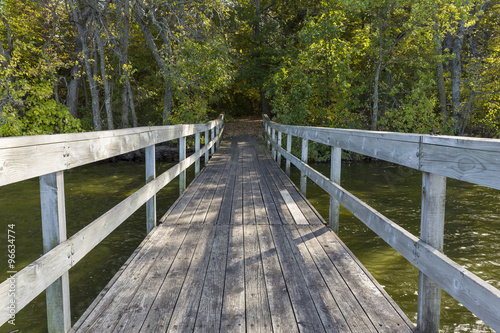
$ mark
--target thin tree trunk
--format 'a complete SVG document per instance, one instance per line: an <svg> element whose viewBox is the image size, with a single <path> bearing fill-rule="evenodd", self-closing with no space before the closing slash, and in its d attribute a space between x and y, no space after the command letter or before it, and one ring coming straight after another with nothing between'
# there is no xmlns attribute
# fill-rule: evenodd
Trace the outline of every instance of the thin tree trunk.
<svg viewBox="0 0 500 333"><path fill-rule="evenodd" d="M144 21L142 13L138 13L136 10L136 21L137 21L145 39L147 45L151 52L152 52L156 62L159 67L165 82L164 98L163 107L163 123L168 124L172 109L172 98L173 94L171 88L171 82L165 61L161 55L155 43L151 33L149 25Z"/></svg>
<svg viewBox="0 0 500 333"><path fill-rule="evenodd" d="M122 97L122 128L129 128L129 108L130 110L129 101L133 99L129 95L129 82L128 59L129 29L130 15L129 0L124 0L122 9L122 3L120 0L118 4L121 15L123 26L121 32L121 38L120 42L121 46L120 67L123 71L124 75Z"/></svg>
<svg viewBox="0 0 500 333"><path fill-rule="evenodd" d="M456 33L454 37L452 50L454 57L451 62L451 78L452 82L451 86L452 90L452 116L455 121L455 131L459 130L460 123L462 110L461 109L461 94L460 90L461 86L461 76L462 72L461 61L461 55L462 47L464 39L464 33L465 25L463 21L459 21Z"/></svg>
<svg viewBox="0 0 500 333"><path fill-rule="evenodd" d="M133 99L133 95L132 93L130 81L127 81L127 87L128 91L129 103L128 102L131 111L132 117L133 127L138 127L138 123L137 116L135 110L135 105Z"/></svg>
<svg viewBox="0 0 500 333"><path fill-rule="evenodd" d="M448 120L447 107L447 100L446 95L444 73L443 62L439 59L437 59L436 64L437 81L438 89L439 104L440 110L444 123L446 124ZM435 33L434 37L435 41L435 55L438 57L442 56L442 43L438 33L439 25L437 21L434 26Z"/></svg>
<svg viewBox="0 0 500 333"><path fill-rule="evenodd" d="M374 79L373 105L371 121L371 129L373 130L377 130L378 117L379 113L379 84L380 74L382 66L382 49L381 51L382 46L380 44L379 51L379 56L377 62Z"/></svg>
<svg viewBox="0 0 500 333"><path fill-rule="evenodd" d="M109 83L106 73L106 60L104 46L103 46L99 31L95 31L95 37L100 57L101 76L103 81L104 91L105 96L104 97L106 113L107 117L108 129L110 130L114 129L113 116L111 104L111 95Z"/></svg>
<svg viewBox="0 0 500 333"><path fill-rule="evenodd" d="M66 105L69 109L70 114L75 118L77 117L78 101L80 86L81 77L80 76L80 65L74 65L71 71L71 79L68 85L68 90L66 100Z"/></svg>
<svg viewBox="0 0 500 333"><path fill-rule="evenodd" d="M92 107L94 130L99 131L102 129L101 122L99 100L97 84L94 78L93 73L92 67L90 61L90 51L88 45L86 36L86 32L82 26L82 24L79 13L77 9L74 5L73 0L68 0L77 28L78 34L81 41L84 55L84 60L86 71L88 81L91 94L92 102Z"/></svg>

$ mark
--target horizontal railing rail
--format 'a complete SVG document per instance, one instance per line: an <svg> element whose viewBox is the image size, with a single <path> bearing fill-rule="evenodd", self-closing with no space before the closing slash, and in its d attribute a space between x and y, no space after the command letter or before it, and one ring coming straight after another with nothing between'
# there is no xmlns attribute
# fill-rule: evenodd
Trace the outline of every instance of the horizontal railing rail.
<svg viewBox="0 0 500 333"><path fill-rule="evenodd" d="M146 227L148 233L156 224L156 213L155 195L174 178L179 176L179 187L181 194L185 187L185 170L195 162L195 174L200 171L200 158L205 154L205 164L220 142L223 133L224 115L215 120L204 124L151 127L77 134L7 138L0 139L0 186L40 176L40 182L44 255L5 281L0 286L0 325L6 323L13 315L8 309L10 304L15 303L15 314L28 304L38 295L47 289L47 309L49 332L66 332L72 327L69 312L69 288L68 271L97 245L137 210L146 203ZM137 150L146 148L146 185L141 188L66 240L66 232L63 171L75 167L106 159ZM179 162L161 175L156 178L154 144L179 139ZM186 159L186 136L195 135L195 152ZM205 145L201 148L200 139L203 131L205 135ZM15 281L15 299L12 294L12 281Z"/></svg>
<svg viewBox="0 0 500 333"><path fill-rule="evenodd" d="M286 172L290 174L290 163L294 164L301 172L301 191L305 194L307 177L331 195L330 220L333 229L338 232L338 204L340 203L392 247L402 255L420 271L419 280L419 300L417 319L417 330L421 332L439 332L440 287L448 293L496 331L500 331L500 291L455 262L443 254L444 212L446 177L462 180L494 188L500 188L500 140L467 138L379 132L282 125L271 121L264 115L265 136L275 158L280 162L282 155L286 160ZM423 171L421 234L420 239L395 223L340 186L340 164L341 148ZM331 173L330 179L307 165L308 140L332 146ZM302 139L302 155L300 160L291 153L293 135ZM282 133L287 135L286 150L282 146Z"/></svg>

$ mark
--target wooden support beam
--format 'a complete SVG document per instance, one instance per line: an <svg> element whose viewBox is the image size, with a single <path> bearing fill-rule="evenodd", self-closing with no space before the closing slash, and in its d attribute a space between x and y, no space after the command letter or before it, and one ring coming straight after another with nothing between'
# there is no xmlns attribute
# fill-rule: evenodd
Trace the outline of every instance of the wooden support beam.
<svg viewBox="0 0 500 333"><path fill-rule="evenodd" d="M155 151L155 145L152 145L145 148L145 152L146 162L145 160L146 184L152 181L156 178ZM156 213L156 195L155 195L147 201L146 206L146 223L147 235L156 225L156 220L157 222Z"/></svg>
<svg viewBox="0 0 500 333"><path fill-rule="evenodd" d="M286 147L287 152L291 154L292 144L292 136L291 134L287 134L287 149ZM290 168L291 162L290 164L290 159L287 158L286 161L286 173L289 177L290 175Z"/></svg>
<svg viewBox="0 0 500 333"><path fill-rule="evenodd" d="M39 177L40 188L42 224L43 247L45 254L67 239L66 230L65 202L64 193L64 174L62 171L42 176ZM46 295L48 330L49 333L62 332L68 332L71 327L70 305L69 282L69 275L67 271L46 289Z"/></svg>
<svg viewBox="0 0 500 333"><path fill-rule="evenodd" d="M276 140L276 131L273 127L272 130L272 139L274 142L278 142ZM272 151L272 155L274 160L276 161L276 150L273 145Z"/></svg>
<svg viewBox="0 0 500 333"><path fill-rule="evenodd" d="M220 124L218 124L215 129L216 130L215 135L216 135L215 137L217 138L216 143L216 145L214 145L218 150L219 146L219 139L218 139L220 131Z"/></svg>
<svg viewBox="0 0 500 333"><path fill-rule="evenodd" d="M195 152L198 152L200 149L201 143L201 139L200 132L197 132L195 135ZM195 176L196 174L197 176L200 171L200 159L196 159L195 164Z"/></svg>
<svg viewBox="0 0 500 333"><path fill-rule="evenodd" d="M211 131L211 140L214 140L215 135L214 134L214 128L212 128ZM211 155L213 155L215 152L215 145L216 144L212 145L211 151Z"/></svg>
<svg viewBox="0 0 500 333"><path fill-rule="evenodd" d="M301 159L306 165L308 162L308 139L307 139L302 138L302 143ZM301 172L300 185L300 189L303 194L306 195L307 182L307 178L306 174L302 171Z"/></svg>
<svg viewBox="0 0 500 333"><path fill-rule="evenodd" d="M340 185L341 173L341 161L342 149L337 147L331 147L331 162L330 179L335 183ZM338 235L339 229L339 203L331 194L330 199L330 203L329 220L330 228Z"/></svg>
<svg viewBox="0 0 500 333"><path fill-rule="evenodd" d="M206 130L205 133L205 146L208 146L209 142L210 142L209 137L209 130ZM209 160L209 150L207 149L205 153L205 166L206 166Z"/></svg>
<svg viewBox="0 0 500 333"><path fill-rule="evenodd" d="M186 159L186 137L181 137L179 140L179 163L184 160ZM183 171L179 174L179 191L181 195L184 191L186 187L186 173L187 172ZM214 149L212 145L212 152L213 150Z"/></svg>
<svg viewBox="0 0 500 333"><path fill-rule="evenodd" d="M446 187L446 177L425 172L424 171L422 185L422 202L421 225L421 240L441 252L443 252L443 245ZM438 284L421 272L419 272L418 308L417 319L417 328L419 332L438 333L439 329L440 315L441 289Z"/></svg>
<svg viewBox="0 0 500 333"><path fill-rule="evenodd" d="M279 131L277 131L277 142L279 147L282 147L282 133ZM281 167L281 153L279 152L277 152L277 162L280 167Z"/></svg>

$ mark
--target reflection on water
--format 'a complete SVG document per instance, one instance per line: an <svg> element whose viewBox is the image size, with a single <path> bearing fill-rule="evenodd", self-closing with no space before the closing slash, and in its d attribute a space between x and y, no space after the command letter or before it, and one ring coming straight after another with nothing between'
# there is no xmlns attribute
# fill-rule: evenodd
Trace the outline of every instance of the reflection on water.
<svg viewBox="0 0 500 333"><path fill-rule="evenodd" d="M500 289L500 212L499 208L500 191L448 179L444 251L449 257ZM342 171L342 186L415 235L419 236L420 220L420 201L421 173L407 168L380 163L344 163ZM144 184L144 165L139 163L121 162L117 163L101 163L74 169L65 173L68 236L73 234L117 204ZM389 293L412 320L416 322L418 272L415 268L346 210L341 208L340 237ZM143 239L145 235L145 209L141 208L70 271L71 301L73 323L82 314ZM5 231L8 224L14 223L16 229L17 271L38 258L42 253L42 248L38 180L34 179L0 188L0 228ZM441 321L443 332L492 332L463 307L447 295L443 294ZM43 293L17 315L15 328L7 324L0 328L0 333L11 332L13 328L23 332L46 332L45 297ZM329 196L314 184L309 182L307 196L324 218L328 218ZM162 216L178 196L178 181L174 181L157 196L158 216ZM7 277L6 250L0 258L1 266L0 277L3 282ZM321 164L312 166L328 176L329 165ZM294 182L299 182L299 173L292 166ZM6 237L1 237L0 248L7 249ZM167 169L169 165L158 165L157 174ZM192 167L188 172L188 182L194 177Z"/></svg>
<svg viewBox="0 0 500 333"><path fill-rule="evenodd" d="M68 238L137 190L145 184L145 164L128 162L100 163L73 169L65 173L65 191ZM142 207L69 271L70 281L71 312L73 323L79 318L141 242L146 235L145 208ZM38 178L0 188L0 229L6 231L8 224L15 224L16 240L16 271L20 270L41 256L43 252L42 247L40 211L40 200ZM7 323L0 327L0 333L16 331L40 333L47 332L45 297L44 292L16 315L16 326ZM157 194L157 213L160 218L178 197L179 190L178 177ZM7 273L7 251L0 258L0 280L3 281L10 276ZM174 164L157 163L157 175L165 171ZM1 236L0 249L7 249L7 236ZM194 176L194 168L187 170L187 181L190 182Z"/></svg>
<svg viewBox="0 0 500 333"><path fill-rule="evenodd" d="M447 186L444 252L447 256L494 286L500 288L500 196L500 191L451 179L447 179ZM383 214L413 234L419 237L422 174L418 171L386 163L352 163L344 162L342 169L342 186ZM340 219L340 237L409 317L412 321L416 322L418 279L418 270L345 209L341 206ZM443 291L441 317L441 332L494 332L465 308ZM329 195L309 180L307 190L307 197L314 205L326 221L329 215ZM328 177L330 172L328 164L317 164L311 166ZM295 184L299 184L300 172L292 166L292 177Z"/></svg>

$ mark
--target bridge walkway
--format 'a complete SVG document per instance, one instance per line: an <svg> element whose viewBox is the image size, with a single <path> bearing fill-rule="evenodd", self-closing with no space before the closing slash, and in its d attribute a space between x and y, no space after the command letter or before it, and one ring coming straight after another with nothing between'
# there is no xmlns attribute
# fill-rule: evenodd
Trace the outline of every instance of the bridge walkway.
<svg viewBox="0 0 500 333"><path fill-rule="evenodd" d="M333 232L325 226L325 222L254 138L250 136L240 136L224 142L207 165L161 220L161 224L152 231L75 325L72 332L351 332L414 332L414 326L395 303Z"/></svg>

